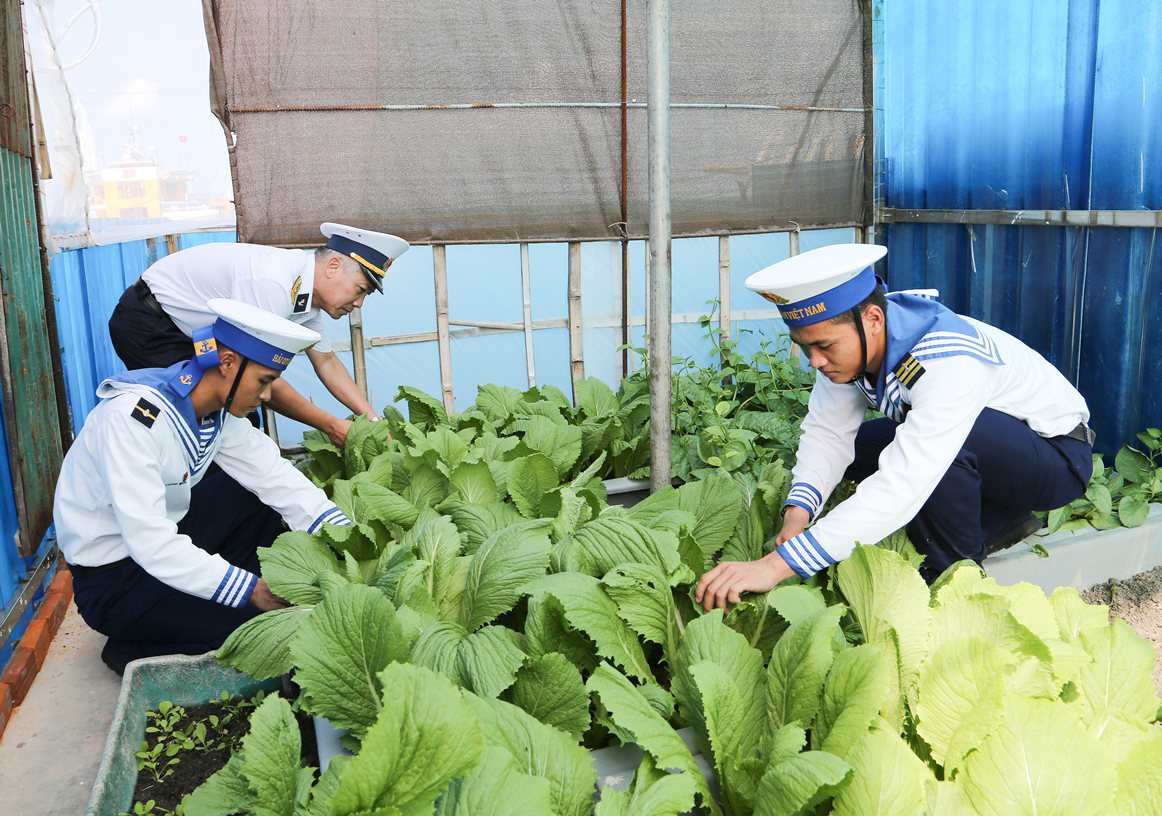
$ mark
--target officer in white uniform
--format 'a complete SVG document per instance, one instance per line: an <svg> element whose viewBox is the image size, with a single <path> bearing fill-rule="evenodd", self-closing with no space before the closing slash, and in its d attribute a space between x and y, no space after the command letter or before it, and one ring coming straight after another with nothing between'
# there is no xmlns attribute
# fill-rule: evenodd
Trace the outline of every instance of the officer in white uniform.
<svg viewBox="0 0 1162 816"><path fill-rule="evenodd" d="M1041 526L1031 511L1062 507L1084 493L1092 472L1092 434L1085 400L1056 369L1032 349L1001 330L954 313L927 297L902 292L885 295L871 267L887 253L882 246L856 244L825 247L793 257L750 276L745 285L777 304L794 340L817 371L775 551L757 562L722 562L701 579L695 595L707 609L737 602L741 591L766 591L794 573L805 578L847 557L857 543L874 544L903 526L925 561L921 572L932 583L946 567L964 558L982 562L987 552L1011 546ZM860 483L855 493L819 520L815 517L844 475ZM864 422L869 406L886 416Z"/></svg>
<svg viewBox="0 0 1162 816"><path fill-rule="evenodd" d="M168 368L130 371L104 381L96 391L100 399L64 459L55 494L54 519L60 548L73 573L76 606L89 626L110 638L101 657L118 673L130 659L162 654L198 654L218 648L236 627L262 612L284 606L261 578L256 548L268 546L287 524L293 530L317 531L324 523L351 524L333 502L285 459L274 442L243 418L271 395L272 385L294 356L320 339L317 333L251 305L216 298L207 304L218 320L194 332L195 358ZM206 476L211 460L221 471Z"/></svg>
<svg viewBox="0 0 1162 816"><path fill-rule="evenodd" d="M362 304L367 293L383 290L384 271L410 246L405 240L391 235L326 222L320 229L329 241L316 251L291 250L248 244L212 243L188 248L156 261L123 294L110 319L109 328L115 350L129 369L166 367L191 357L190 338L194 330L215 320L207 301L225 297L250 304L316 331L322 339L306 353L326 389L353 413L377 416L328 342L322 314L338 319ZM334 443L342 446L351 422L331 415L297 393L286 381L278 380L269 404L275 411L327 433Z"/></svg>

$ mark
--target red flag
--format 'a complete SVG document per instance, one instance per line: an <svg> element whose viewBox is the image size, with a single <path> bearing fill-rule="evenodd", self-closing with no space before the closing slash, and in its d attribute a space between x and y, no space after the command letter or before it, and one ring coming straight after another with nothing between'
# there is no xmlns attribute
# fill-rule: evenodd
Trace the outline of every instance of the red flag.
<svg viewBox="0 0 1162 816"><path fill-rule="evenodd" d="M188 138L184 135L180 135L177 140L181 143L186 143Z"/></svg>

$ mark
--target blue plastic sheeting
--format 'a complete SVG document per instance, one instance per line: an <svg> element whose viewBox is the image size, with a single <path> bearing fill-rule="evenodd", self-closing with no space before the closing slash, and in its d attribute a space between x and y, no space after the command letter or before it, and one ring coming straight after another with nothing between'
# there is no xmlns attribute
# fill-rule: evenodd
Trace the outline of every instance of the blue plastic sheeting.
<svg viewBox="0 0 1162 816"><path fill-rule="evenodd" d="M883 42L881 73L885 203L888 207L930 209L1159 209L1162 204L1162 4L1146 0L1040 0L931 3L924 0L895 0L875 5L876 38ZM1162 389L1157 350L1161 334L1159 249L1152 229L915 225L892 225L886 229L888 283L892 288L939 287L945 305L1011 332L1039 351L1076 383L1090 404L1100 452L1111 454L1146 427L1162 427Z"/></svg>

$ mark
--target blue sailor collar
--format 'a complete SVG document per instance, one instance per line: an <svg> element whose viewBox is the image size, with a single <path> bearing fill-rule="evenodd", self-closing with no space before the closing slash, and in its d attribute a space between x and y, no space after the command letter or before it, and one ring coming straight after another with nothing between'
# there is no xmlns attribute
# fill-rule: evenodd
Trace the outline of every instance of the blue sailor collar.
<svg viewBox="0 0 1162 816"><path fill-rule="evenodd" d="M113 392L124 390L118 387L119 384L143 386L153 392L163 403L162 407L179 419L196 435L206 427L199 423L188 395L203 373L194 360L178 363L165 369L154 368L123 372L106 379L98 389L98 397L111 396ZM217 421L222 411L210 415ZM192 381L187 386L185 379L187 372Z"/></svg>
<svg viewBox="0 0 1162 816"><path fill-rule="evenodd" d="M992 365L1003 365L1004 361L992 341L968 321L932 299L904 293L887 294L888 307L886 318L886 347L874 393L866 380L855 383L877 409L898 421L903 420L902 388L911 388L924 373L922 361L951 356L970 356Z"/></svg>

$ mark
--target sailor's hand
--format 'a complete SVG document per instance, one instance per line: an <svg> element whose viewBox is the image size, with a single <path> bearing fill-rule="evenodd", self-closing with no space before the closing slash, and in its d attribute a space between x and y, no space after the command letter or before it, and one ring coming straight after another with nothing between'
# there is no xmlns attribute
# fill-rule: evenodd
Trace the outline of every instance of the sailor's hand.
<svg viewBox="0 0 1162 816"><path fill-rule="evenodd" d="M762 593L770 590L794 573L779 553L775 551L761 559L749 562L723 562L702 576L695 590L695 599L708 612L717 607L726 610L728 604L738 603L742 592Z"/></svg>
<svg viewBox="0 0 1162 816"><path fill-rule="evenodd" d="M288 607L289 605L285 600L274 594L270 590L264 579L259 577L249 599L249 603L253 605L262 611L269 611Z"/></svg>
<svg viewBox="0 0 1162 816"><path fill-rule="evenodd" d="M779 533L775 540L775 547L780 546L788 540L803 532L811 521L811 517L807 509L794 505L788 505L783 518L783 523Z"/></svg>
<svg viewBox="0 0 1162 816"><path fill-rule="evenodd" d="M332 443L339 447L343 447L349 430L354 422L347 420L335 417L326 431L327 435Z"/></svg>

